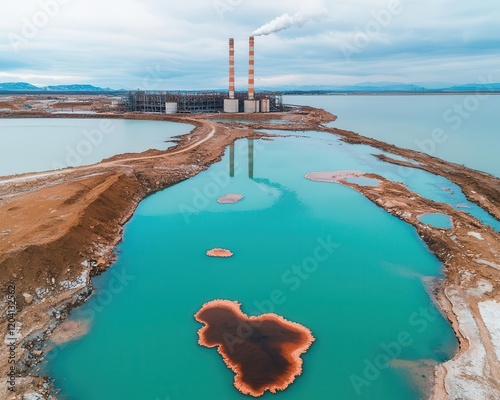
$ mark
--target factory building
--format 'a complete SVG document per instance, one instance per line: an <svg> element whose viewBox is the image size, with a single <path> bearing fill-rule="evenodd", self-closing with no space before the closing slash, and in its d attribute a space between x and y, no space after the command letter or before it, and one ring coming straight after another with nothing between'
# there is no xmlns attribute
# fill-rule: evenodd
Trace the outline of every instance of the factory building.
<svg viewBox="0 0 500 400"><path fill-rule="evenodd" d="M161 113L165 114L188 113L215 113L219 112L234 113L242 112L249 113L264 113L284 111L282 94L269 92L261 93L255 93L255 44L254 37L250 37L249 46L248 92L237 92L235 88L235 57L234 38L229 40L229 92L196 92L192 91L162 92L149 92L141 91L129 92L124 100L126 107L129 112Z"/></svg>

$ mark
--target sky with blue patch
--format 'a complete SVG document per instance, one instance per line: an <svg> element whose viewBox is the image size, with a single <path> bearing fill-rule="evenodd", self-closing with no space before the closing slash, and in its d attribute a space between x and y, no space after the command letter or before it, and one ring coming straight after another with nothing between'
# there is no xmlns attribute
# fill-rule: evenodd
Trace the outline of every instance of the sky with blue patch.
<svg viewBox="0 0 500 400"><path fill-rule="evenodd" d="M490 82L500 82L500 6L497 0L466 1L462 0L339 0L335 1L317 0L193 0L185 2L158 0L2 0L0 18L0 82L29 82L39 86L60 84L85 83L114 88L156 90L169 89L223 89L227 87L228 37L234 37L236 42L236 57L237 89L245 90L248 58L248 35L279 17L297 22L284 30L256 38L256 85L262 87L289 85L338 85L386 81L410 83L434 82L456 84Z"/></svg>

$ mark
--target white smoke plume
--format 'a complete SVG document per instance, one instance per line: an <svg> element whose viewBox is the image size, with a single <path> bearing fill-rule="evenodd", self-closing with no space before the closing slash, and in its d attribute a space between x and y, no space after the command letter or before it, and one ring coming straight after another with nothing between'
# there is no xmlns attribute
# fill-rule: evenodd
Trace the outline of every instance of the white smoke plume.
<svg viewBox="0 0 500 400"><path fill-rule="evenodd" d="M304 26L307 22L312 21L318 21L328 16L328 12L326 10L322 10L313 14L309 13L309 14L300 13L300 12L293 15L286 13L279 17L264 25L252 33L253 36L262 36L269 35L273 33L281 31L293 27L300 27Z"/></svg>

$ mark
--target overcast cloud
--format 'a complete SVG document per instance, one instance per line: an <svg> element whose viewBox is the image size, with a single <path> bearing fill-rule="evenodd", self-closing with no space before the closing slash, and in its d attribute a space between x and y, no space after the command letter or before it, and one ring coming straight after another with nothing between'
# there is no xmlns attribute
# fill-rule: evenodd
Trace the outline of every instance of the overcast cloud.
<svg viewBox="0 0 500 400"><path fill-rule="evenodd" d="M0 82L25 81L38 85L78 83L87 83L114 88L159 90L164 89L218 89L227 87L227 44L229 36L236 39L237 86L243 90L246 82L248 36L257 29L286 14L290 17L278 19L280 29L284 21L300 21L287 29L256 38L256 86L295 85L336 85L373 81L470 83L491 79L498 82L500 67L500 7L497 0L466 1L462 0L339 0L335 1L261 0L194 0L182 2L163 0L0 0Z"/></svg>

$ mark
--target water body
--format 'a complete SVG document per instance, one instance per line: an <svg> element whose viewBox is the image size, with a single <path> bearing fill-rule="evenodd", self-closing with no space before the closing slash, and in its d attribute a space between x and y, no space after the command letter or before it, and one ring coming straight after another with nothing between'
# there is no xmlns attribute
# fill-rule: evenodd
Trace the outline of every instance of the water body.
<svg viewBox="0 0 500 400"><path fill-rule="evenodd" d="M424 214L418 217L418 218L422 223L433 226L438 228L447 229L451 229L453 226L452 218L447 215L439 213L430 213L428 214Z"/></svg>
<svg viewBox="0 0 500 400"><path fill-rule="evenodd" d="M375 187L379 186L380 182L379 180L370 178L362 177L352 177L346 179L346 182L353 183L362 186Z"/></svg>
<svg viewBox="0 0 500 400"><path fill-rule="evenodd" d="M92 164L115 155L127 153L137 153L151 149L165 150L173 145L167 141L174 136L188 133L194 128L190 125L156 121L115 120L96 119L0 119L0 176L32 172L38 172Z"/></svg>
<svg viewBox="0 0 500 400"><path fill-rule="evenodd" d="M498 158L498 150L500 146L500 127L497 120L498 109L500 108L500 96L470 94L472 95L406 96L285 96L285 103L306 105L323 108L338 116L337 121L328 125L354 132L402 147L424 152L434 156L492 174L500 178L500 162Z"/></svg>
<svg viewBox="0 0 500 400"><path fill-rule="evenodd" d="M332 161L331 165L340 166L336 169L360 169L365 172L376 173L392 181L404 183L412 191L433 201L445 203L458 210L468 213L495 230L500 232L500 222L478 205L468 200L460 187L446 178L418 169L399 166L380 160L373 156L382 153L397 159L398 157L386 152L382 152L378 149L367 145L350 145L339 140L338 136L322 132L306 131L296 135L309 138L310 142L319 145L325 144L331 146L343 146L343 152L350 157L341 157L343 167ZM289 132L274 130L265 130L263 131L277 135L288 135ZM334 171L331 168L323 171ZM352 163L352 159L356 159L356 163ZM359 164L363 167L355 167Z"/></svg>
<svg viewBox="0 0 500 400"><path fill-rule="evenodd" d="M430 300L423 282L424 277L441 277L443 267L428 250L413 228L382 210L356 191L342 185L309 181L303 177L309 172L342 169L363 169L367 150L359 146L348 150L340 142L300 138L277 138L272 141L254 141L251 161L248 156L252 148L245 139L237 143L233 169L228 150L222 161L201 174L144 200L127 226L116 266L95 280L97 293L71 317L91 321L91 332L81 339L57 348L50 353L47 371L70 400L147 399L249 399L233 387L233 374L225 365L215 350L199 346L197 332L201 325L192 318L204 303L218 298L242 302L242 311L251 315L274 312L310 328L316 340L304 357L304 373L286 390L275 395L265 394L262 399L359 399L410 400L421 398L421 390L409 377L413 371L402 367L408 361L442 362L452 357L458 346L452 330ZM226 260L205 257L206 250L216 247L228 248L235 256ZM246 197L235 205L221 205L215 200L226 193L239 193Z"/></svg>

